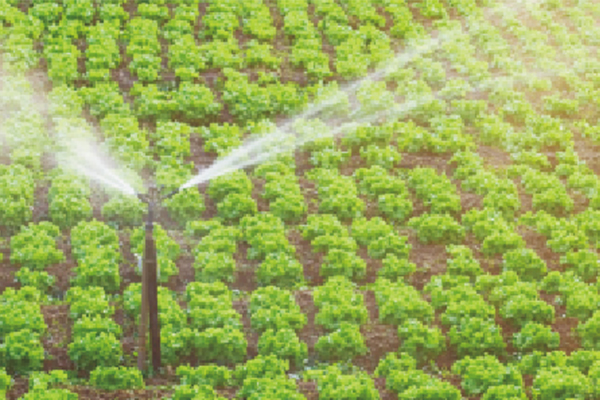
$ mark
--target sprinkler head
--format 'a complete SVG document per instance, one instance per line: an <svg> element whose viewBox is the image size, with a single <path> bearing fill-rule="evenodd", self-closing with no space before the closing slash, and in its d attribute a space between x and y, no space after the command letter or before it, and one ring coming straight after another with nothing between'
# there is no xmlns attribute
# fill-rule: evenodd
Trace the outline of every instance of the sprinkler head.
<svg viewBox="0 0 600 400"><path fill-rule="evenodd" d="M176 189L169 193L164 197L162 198L164 199L168 199L175 195L175 194L179 193L180 189L179 187L178 189Z"/></svg>
<svg viewBox="0 0 600 400"><path fill-rule="evenodd" d="M153 184L148 185L148 189L147 193L143 194L139 193L136 194L139 199L143 202L151 206L155 204L158 204L160 201L159 189Z"/></svg>

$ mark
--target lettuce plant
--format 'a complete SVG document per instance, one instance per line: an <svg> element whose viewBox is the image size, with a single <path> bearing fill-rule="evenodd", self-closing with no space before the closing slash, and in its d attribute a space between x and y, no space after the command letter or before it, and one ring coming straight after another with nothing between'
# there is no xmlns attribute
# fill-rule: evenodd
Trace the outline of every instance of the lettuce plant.
<svg viewBox="0 0 600 400"><path fill-rule="evenodd" d="M272 329L267 329L260 337L258 343L258 350L259 354L264 356L273 355L280 359L289 361L291 365L298 367L302 366L304 362L308 357L307 344L301 341L293 330L284 328L276 331Z"/></svg>
<svg viewBox="0 0 600 400"><path fill-rule="evenodd" d="M586 398L589 394L590 388L588 378L574 367L551 367L553 368L543 369L538 372L533 382L532 389L533 395L541 399L551 399L564 400L572 398ZM560 375L560 379L555 378Z"/></svg>
<svg viewBox="0 0 600 400"><path fill-rule="evenodd" d="M165 200L163 203L169 212L171 217L182 226L188 221L198 219L201 217L205 209L203 198L196 187L184 189L184 190L178 193L169 199Z"/></svg>
<svg viewBox="0 0 600 400"><path fill-rule="evenodd" d="M17 373L21 374L42 369L45 356L44 349L40 340L39 334L26 329L9 332L4 338L3 343L0 344L0 364L6 366L8 373L12 374Z"/></svg>
<svg viewBox="0 0 600 400"><path fill-rule="evenodd" d="M101 332L99 333L87 333L73 337L73 341L68 347L68 354L79 370L92 370L98 367L116 367L121 361L123 354L121 343L112 333Z"/></svg>
<svg viewBox="0 0 600 400"><path fill-rule="evenodd" d="M147 206L136 198L131 196L117 195L104 204L101 211L103 218L110 224L116 227L134 227L141 224L146 211Z"/></svg>
<svg viewBox="0 0 600 400"><path fill-rule="evenodd" d="M534 250L528 249L520 249L516 250L511 250L503 254L504 266L504 270L512 270L516 272L521 279L529 281L541 280L547 272L547 268L545 263L537 254Z"/></svg>
<svg viewBox="0 0 600 400"><path fill-rule="evenodd" d="M271 285L283 288L292 288L303 284L304 278L304 272L302 264L293 257L285 253L272 253L267 255L257 271L257 280L260 285L267 286Z"/></svg>
<svg viewBox="0 0 600 400"><path fill-rule="evenodd" d="M482 395L482 400L527 400L527 396L523 388L518 386L508 385L500 385L491 387Z"/></svg>
<svg viewBox="0 0 600 400"><path fill-rule="evenodd" d="M350 360L357 356L367 354L367 349L363 337L358 326L347 322L342 322L337 329L327 335L320 337L315 345L315 349L320 359L325 361Z"/></svg>
<svg viewBox="0 0 600 400"><path fill-rule="evenodd" d="M372 378L366 373L362 371L355 371L351 370L347 371L343 370L340 365L332 365L322 369L318 369L307 371L305 378L317 380L317 388L319 392L319 396L326 400L332 400L344 397L354 400L374 400L379 399L379 394L375 386Z"/></svg>
<svg viewBox="0 0 600 400"><path fill-rule="evenodd" d="M319 287L314 290L313 295L314 301L319 310L315 318L315 323L323 326L329 330L334 329L344 322L360 325L366 323L368 319L368 314L364 302L362 294L356 293L354 284L345 277L340 276L330 277L324 285Z"/></svg>
<svg viewBox="0 0 600 400"><path fill-rule="evenodd" d="M474 358L466 357L461 360L456 362L452 367L452 372L461 376L462 380L461 385L466 392L471 395L478 395L487 392L489 388L496 386L504 385L516 387L522 387L523 385L521 374L515 366L508 366L501 363L496 357L489 355L484 355Z"/></svg>
<svg viewBox="0 0 600 400"><path fill-rule="evenodd" d="M596 311L593 315L588 321L583 324L580 324L577 328L577 332L582 341L582 345L585 349L590 350L600 350L600 330L598 330L600 327L600 312Z"/></svg>
<svg viewBox="0 0 600 400"><path fill-rule="evenodd" d="M324 262L321 267L320 271L320 275L325 278L336 276L343 276L354 281L362 279L366 273L366 262L360 257L354 253L338 249L331 249L324 258Z"/></svg>
<svg viewBox="0 0 600 400"><path fill-rule="evenodd" d="M407 353L416 359L421 363L434 359L444 351L446 346L446 340L439 328L431 328L425 325L421 322L417 320L408 320L398 327L398 336L401 340L401 344L400 351Z"/></svg>
<svg viewBox="0 0 600 400"><path fill-rule="evenodd" d="M60 234L59 228L53 224L48 222L42 222L38 224L31 224L22 227L20 233L12 237L10 242L11 252L11 262L20 263L23 267L27 267L36 270L42 270L49 265L64 261L65 257L62 251L56 249L56 239Z"/></svg>
<svg viewBox="0 0 600 400"><path fill-rule="evenodd" d="M43 293L47 293L49 289L53 286L56 279L54 275L50 275L45 271L33 271L26 267L22 267L19 271L15 272L15 279L23 286L32 286L39 290Z"/></svg>
<svg viewBox="0 0 600 400"><path fill-rule="evenodd" d="M292 293L286 290L271 286L256 289L251 295L249 308L252 328L261 333L268 329L278 330L287 328L298 331L306 325L307 321L307 317L301 312L300 308L296 303Z"/></svg>
<svg viewBox="0 0 600 400"><path fill-rule="evenodd" d="M136 369L121 366L119 367L98 367L90 372L90 384L95 387L106 390L123 390L142 389L145 387L143 377L140 371Z"/></svg>
<svg viewBox="0 0 600 400"><path fill-rule="evenodd" d="M32 216L33 198L35 186L33 174L23 166L17 165L6 166L2 165L0 168L0 223L5 226L14 229L27 223L31 220Z"/></svg>
<svg viewBox="0 0 600 400"><path fill-rule="evenodd" d="M552 323L555 319L555 311L554 307L539 299L530 299L523 295L517 295L506 302L499 310L501 316L519 326L523 326L530 322L545 323Z"/></svg>
<svg viewBox="0 0 600 400"><path fill-rule="evenodd" d="M423 322L429 322L432 320L434 313L433 307L427 302L421 298L421 294L411 286L406 285L402 282L393 283L383 278L379 278L376 283L375 292L377 303L379 307L379 318L381 322L387 324L400 325L411 318Z"/></svg>
<svg viewBox="0 0 600 400"><path fill-rule="evenodd" d="M535 322L530 322L523 326L520 332L513 334L513 342L516 348L522 352L525 352L534 350L547 351L558 348L560 341L560 336L558 332L553 332L551 328Z"/></svg>
<svg viewBox="0 0 600 400"><path fill-rule="evenodd" d="M212 387L224 387L229 385L232 380L232 371L226 367L214 365L202 365L195 368L188 365L184 366L183 365L176 368L176 374L180 379L181 385L208 385Z"/></svg>
<svg viewBox="0 0 600 400"><path fill-rule="evenodd" d="M501 328L492 321L476 317L463 319L459 324L452 327L449 334L450 344L456 348L459 357L463 357L468 356L475 357L487 354L500 354L504 352L506 345L503 341Z"/></svg>
<svg viewBox="0 0 600 400"><path fill-rule="evenodd" d="M400 279L404 279L412 274L416 271L416 265L405 258L400 258L393 254L387 254L382 261L382 268L377 272L379 276L388 279L393 282Z"/></svg>
<svg viewBox="0 0 600 400"><path fill-rule="evenodd" d="M172 400L225 400L225 398L221 396L218 396L214 389L208 385L182 385L174 387L175 389Z"/></svg>
<svg viewBox="0 0 600 400"><path fill-rule="evenodd" d="M209 328L196 334L192 340L192 345L194 350L202 362L233 363L242 361L246 357L247 343L243 331L227 326L223 328Z"/></svg>
<svg viewBox="0 0 600 400"><path fill-rule="evenodd" d="M426 243L432 242L451 243L457 243L463 241L465 234L465 229L457 221L447 214L424 214L419 217L414 217L409 220L408 225L412 228L416 230L420 241Z"/></svg>

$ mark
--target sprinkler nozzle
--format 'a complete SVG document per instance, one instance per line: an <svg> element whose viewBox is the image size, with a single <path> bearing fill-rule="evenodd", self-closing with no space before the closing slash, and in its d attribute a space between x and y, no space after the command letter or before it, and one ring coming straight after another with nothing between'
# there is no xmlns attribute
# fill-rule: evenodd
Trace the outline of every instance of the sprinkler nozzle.
<svg viewBox="0 0 600 400"><path fill-rule="evenodd" d="M168 199L175 195L175 194L179 193L180 189L179 187L178 189L176 189L166 195L163 199Z"/></svg>

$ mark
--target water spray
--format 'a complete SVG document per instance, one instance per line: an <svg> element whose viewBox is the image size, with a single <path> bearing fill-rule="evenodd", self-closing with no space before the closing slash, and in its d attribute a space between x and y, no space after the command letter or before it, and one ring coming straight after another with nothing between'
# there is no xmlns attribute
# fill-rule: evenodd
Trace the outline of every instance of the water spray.
<svg viewBox="0 0 600 400"><path fill-rule="evenodd" d="M171 197L179 192L179 188L161 197L159 189L154 185L150 185L147 194L135 193L139 200L147 204L148 210L145 226L145 245L143 258L141 308L139 331L138 369L143 372L146 361L147 320L149 319L150 337L153 370L156 372L160 369L161 363L160 334L160 328L158 315L157 251L153 234L154 228L155 208L162 201Z"/></svg>

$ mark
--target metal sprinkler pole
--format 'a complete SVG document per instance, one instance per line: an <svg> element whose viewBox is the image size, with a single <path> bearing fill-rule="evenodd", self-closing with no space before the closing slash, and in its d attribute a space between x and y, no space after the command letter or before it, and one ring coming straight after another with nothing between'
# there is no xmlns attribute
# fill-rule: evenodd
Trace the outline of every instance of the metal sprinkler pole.
<svg viewBox="0 0 600 400"><path fill-rule="evenodd" d="M146 350L147 326L149 321L150 335L150 339L153 369L155 373L159 371L161 364L160 329L158 314L157 275L157 251L153 235L154 223L154 206L160 202L159 191L155 186L151 186L147 195L138 194L138 198L148 205L148 211L147 220L145 226L145 245L143 262L142 279L141 313L140 317L139 334L138 367L140 371L144 370L146 362ZM180 190L175 190L163 198L169 198Z"/></svg>

